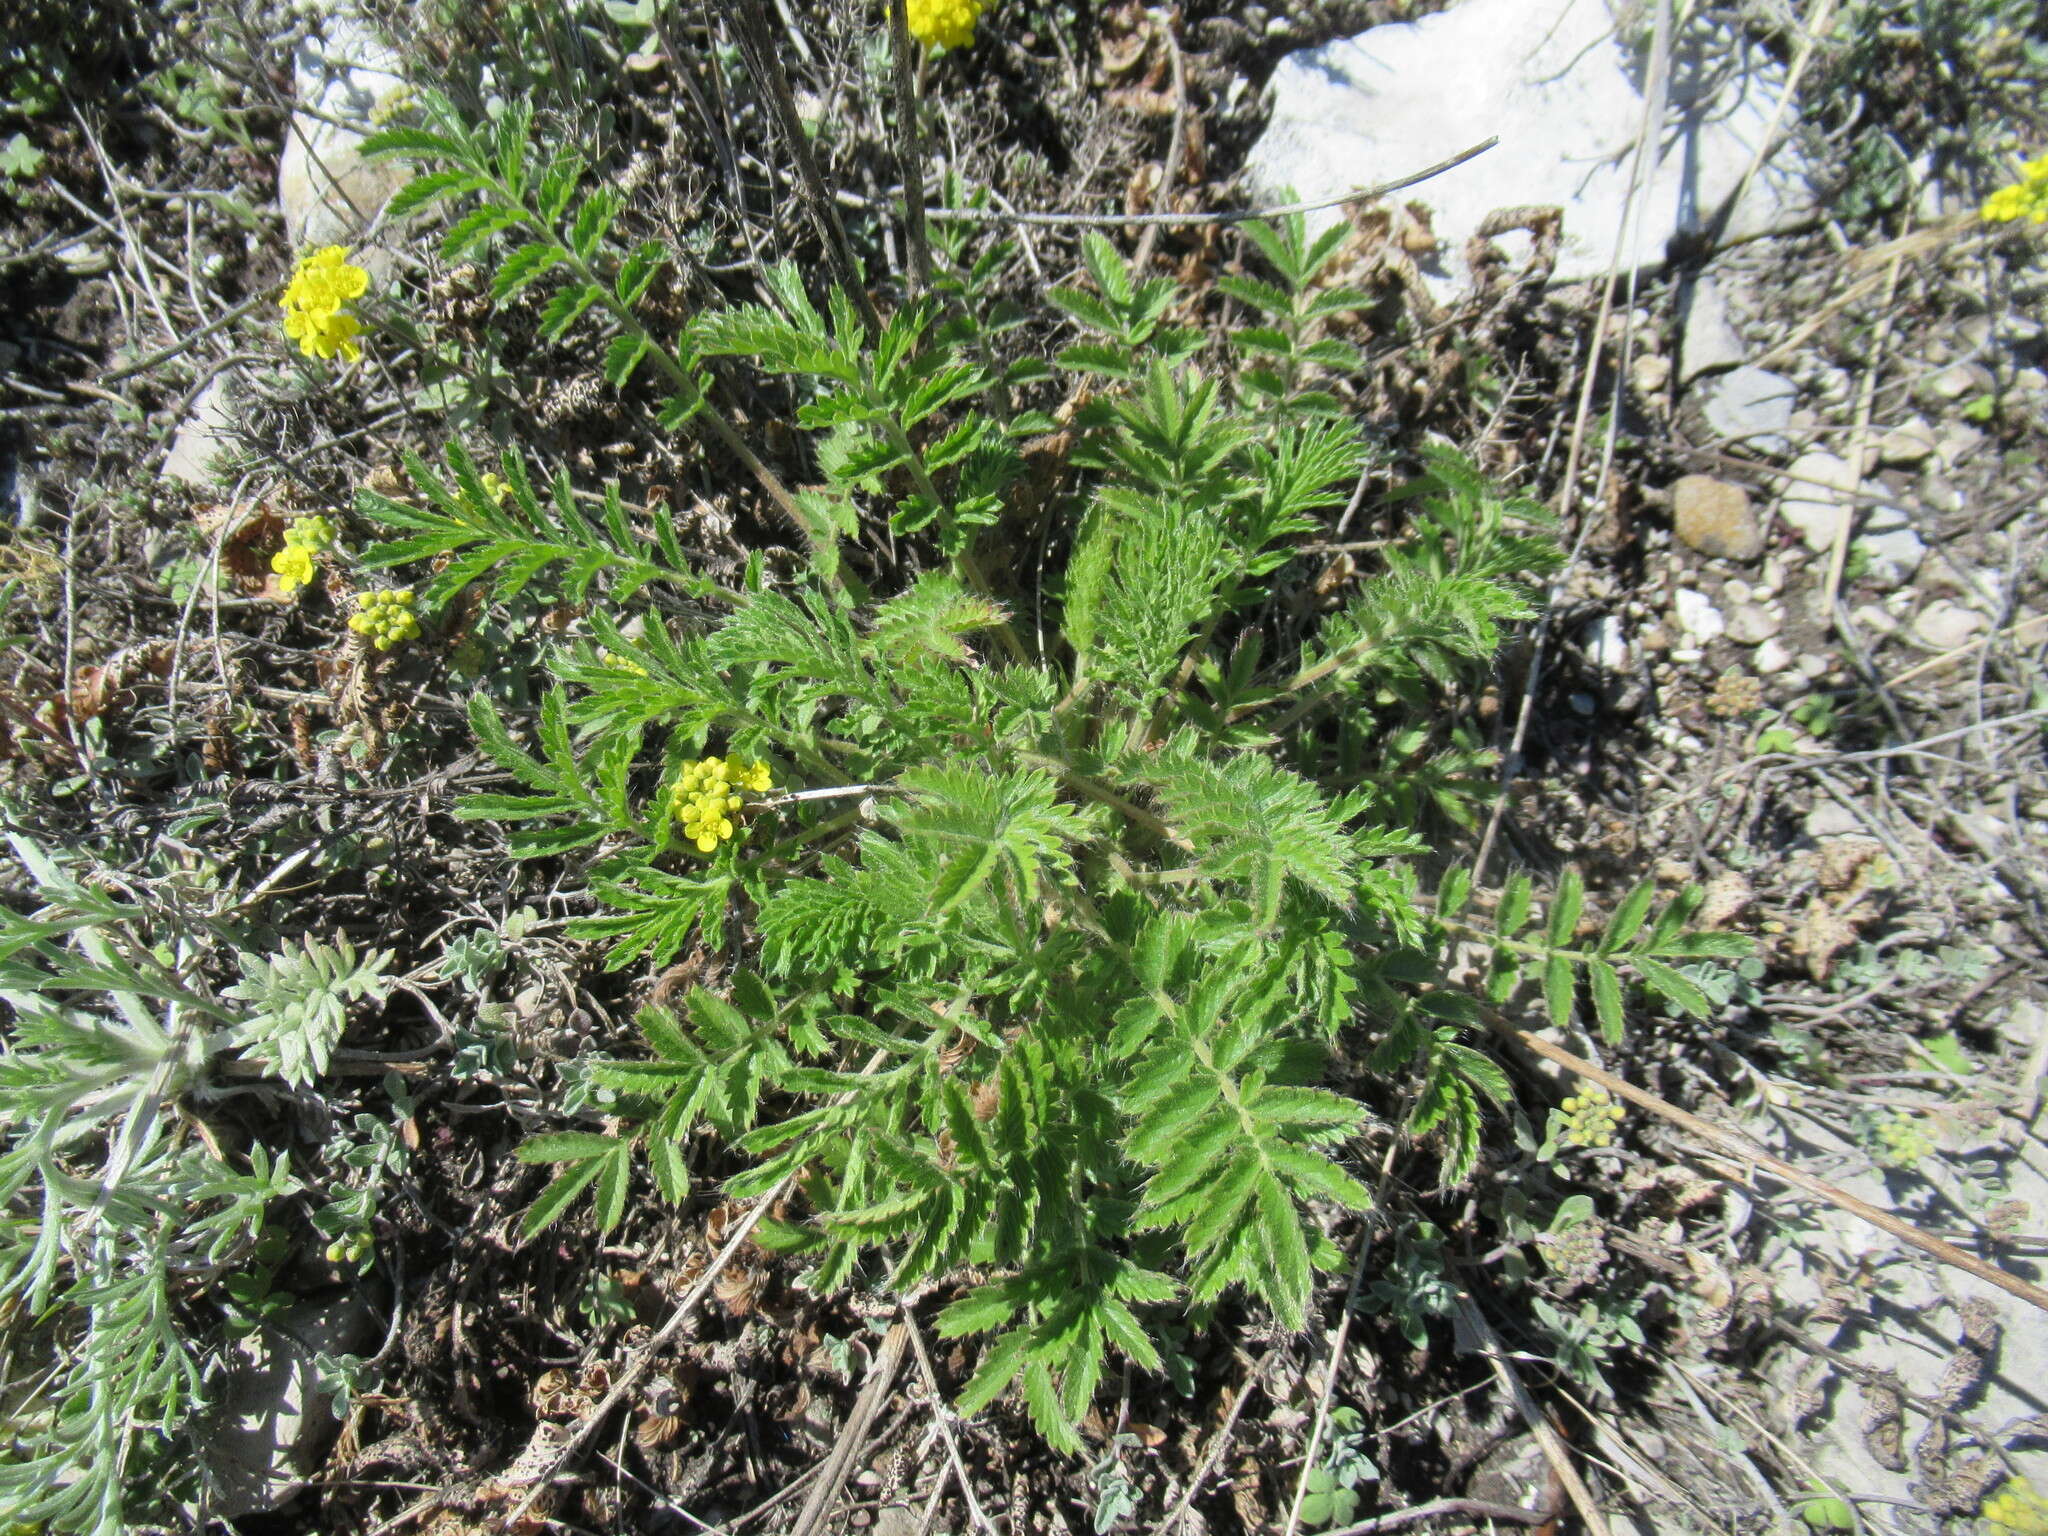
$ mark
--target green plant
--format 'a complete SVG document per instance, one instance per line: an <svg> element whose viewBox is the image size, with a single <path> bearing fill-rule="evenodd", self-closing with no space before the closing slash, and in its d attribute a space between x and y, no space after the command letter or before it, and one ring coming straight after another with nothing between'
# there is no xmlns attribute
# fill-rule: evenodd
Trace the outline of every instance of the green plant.
<svg viewBox="0 0 2048 1536"><path fill-rule="evenodd" d="M299 1189L286 1160L258 1144L232 1160L217 1151L190 1107L207 1090L209 1062L237 1037L238 1011L202 979L214 935L204 920L174 922L139 898L119 899L18 831L9 835L14 868L36 893L29 911L0 906L0 999L12 1013L0 1057L0 1299L8 1305L9 1378L37 1381L33 1399L10 1403L9 1445L0 1460L0 1519L104 1536L131 1529L138 1485L175 1497L184 1475L171 1451L205 1400L206 1354L191 1288L194 1277L230 1274L257 1248L268 1204Z"/></svg>
<svg viewBox="0 0 2048 1536"><path fill-rule="evenodd" d="M1352 1523L1358 1511L1360 1486L1380 1479L1380 1471L1365 1450L1365 1425L1363 1416L1355 1407L1339 1406L1331 1410L1328 1423L1329 1438L1322 1463L1306 1472L1299 1516L1304 1524L1318 1528Z"/></svg>
<svg viewBox="0 0 2048 1536"><path fill-rule="evenodd" d="M331 946L307 937L298 950L290 947L268 958L244 953L238 957L244 980L224 990L223 996L251 1004L251 1009L233 1031L244 1058L257 1062L293 1086L305 1086L323 1073L347 1023L348 1005L365 999L381 1005L391 987L381 974L392 958L384 951L358 957L345 936Z"/></svg>
<svg viewBox="0 0 2048 1536"><path fill-rule="evenodd" d="M1335 246L1295 222L1249 230L1279 280L1241 289L1267 323L1229 337L1259 368L1212 377L1192 365L1202 334L1166 321L1181 297L1170 279L1137 279L1107 239L1084 240L1091 285L1049 295L1084 334L1055 357L1092 395L1063 423L1013 400L1043 369L997 367L999 326L916 302L870 324L849 296L811 293L789 264L764 269L766 300L701 313L671 337L641 303L667 251L609 241L622 206L568 149L538 157L516 103L486 132L426 94L424 128L388 131L368 147L427 165L399 205L449 204L445 253L487 264L501 304L542 283L541 329L554 337L595 316L614 385L654 368L665 428L702 424L809 538L809 568L778 585L756 559L732 589L695 574L668 519L639 520L608 487L602 523L584 518L566 473L543 499L508 449L501 507L460 443L447 447L447 474L409 462L424 507L365 492L358 510L400 534L365 563L442 562L418 591L425 610L480 582L499 603L575 601L588 627L561 639L532 731L479 694L470 722L512 785L462 801L458 816L507 824L514 857L559 859L603 909L568 932L610 945L610 964L667 963L689 943L734 952L726 983L638 1015L645 1057L588 1062L579 1104L604 1122L534 1136L520 1156L558 1170L526 1217L535 1232L590 1193L601 1230L620 1222L641 1168L670 1201L689 1194L700 1128L744 1161L723 1189L739 1199L795 1190L804 1218L763 1221L757 1240L807 1260L806 1284L828 1290L881 1267L900 1289L976 1267L984 1274L938 1316L943 1335L992 1335L959 1406L972 1413L1015 1385L1044 1437L1070 1452L1112 1351L1155 1371L1180 1313L1201 1318L1235 1291L1299 1327L1319 1271L1340 1262L1326 1225L1370 1203L1346 1153L1369 1105L1323 1086L1340 1035L1371 1032L1370 1091L1441 1146L1445 1179L1462 1179L1478 1157L1482 1102L1507 1098L1506 1074L1467 1039L1479 1006L1444 983L1457 900L1428 911L1413 864L1479 759L1441 722L1445 700L1478 678L1559 557L1545 514L1438 449L1408 489L1409 529L1352 597L1267 663L1282 571L1360 475L1366 450L1329 386L1356 358L1316 332L1355 299L1313 289ZM1559 976L1587 970L1603 1021L1620 1009L1619 963L1684 1005L1698 992L1661 957L1719 952L1685 933L1681 900L1640 937L1650 898L1632 895L1601 946L1569 948L1582 891L1573 877L1543 942L1500 923L1501 977L1536 956L1555 1008ZM825 483L793 497L718 408L709 359L741 359L783 381ZM1051 502L1044 562L997 561L1024 490L1023 441L1064 430L1073 489ZM758 762L758 795L704 820L704 762ZM1397 1308L1436 1310L1442 1256L1416 1245ZM958 241L940 243L942 297L980 292L988 273ZM698 830L678 835L678 789Z"/></svg>

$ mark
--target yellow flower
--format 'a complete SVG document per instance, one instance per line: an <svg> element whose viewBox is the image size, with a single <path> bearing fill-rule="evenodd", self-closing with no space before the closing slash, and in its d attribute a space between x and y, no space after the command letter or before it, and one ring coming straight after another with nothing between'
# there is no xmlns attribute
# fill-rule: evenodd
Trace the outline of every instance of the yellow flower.
<svg viewBox="0 0 2048 1536"><path fill-rule="evenodd" d="M983 0L906 0L906 22L911 35L929 46L958 49L970 46L974 42L976 25L984 7Z"/></svg>
<svg viewBox="0 0 2048 1536"><path fill-rule="evenodd" d="M314 578L315 568L312 549L288 544L271 557L270 568L279 578L278 586L281 594L288 597L301 587L311 584Z"/></svg>
<svg viewBox="0 0 2048 1536"><path fill-rule="evenodd" d="M420 634L419 620L413 611L414 595L411 589L388 589L356 593L357 611L349 620L349 629L369 640L379 651L385 651Z"/></svg>
<svg viewBox="0 0 2048 1536"><path fill-rule="evenodd" d="M745 805L744 792L764 793L772 788L772 774L765 761L711 756L685 764L669 796L670 815L681 824L682 834L704 853L714 852L720 843L733 838L736 828L732 816Z"/></svg>
<svg viewBox="0 0 2048 1536"><path fill-rule="evenodd" d="M352 363L362 354L355 339L361 332L360 320L342 307L368 292L368 271L347 261L347 253L341 246L327 246L301 259L280 301L285 334L307 355L329 360L338 354Z"/></svg>
<svg viewBox="0 0 2048 1536"><path fill-rule="evenodd" d="M1567 1121L1558 1138L1567 1144L1585 1148L1606 1148L1612 1144L1612 1134L1625 1115L1621 1107L1613 1103L1604 1088L1594 1086L1562 1101L1561 1108Z"/></svg>
<svg viewBox="0 0 2048 1536"><path fill-rule="evenodd" d="M323 516L309 515L295 519L285 528L282 548L271 558L270 569L278 576L280 594L288 597L301 587L310 585L315 575L315 553L332 546L335 541L335 530L330 520Z"/></svg>
<svg viewBox="0 0 2048 1536"><path fill-rule="evenodd" d="M1987 222L2012 222L2024 218L2036 223L2048 223L2048 153L2028 161L2022 166L2021 181L1992 193L1980 207L1980 217Z"/></svg>
<svg viewBox="0 0 2048 1536"><path fill-rule="evenodd" d="M494 472L486 471L480 475L480 482L487 496L491 498L494 504L502 506L512 490L511 482Z"/></svg>

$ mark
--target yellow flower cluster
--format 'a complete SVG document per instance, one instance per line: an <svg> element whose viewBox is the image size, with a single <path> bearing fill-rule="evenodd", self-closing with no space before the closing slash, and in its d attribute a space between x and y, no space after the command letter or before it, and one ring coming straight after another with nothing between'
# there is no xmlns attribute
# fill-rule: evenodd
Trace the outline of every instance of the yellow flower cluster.
<svg viewBox="0 0 2048 1536"><path fill-rule="evenodd" d="M1982 1517L2002 1533L2010 1533L2014 1536L2048 1536L2048 1499L2036 1490L2031 1481L2023 1479L2009 1479L1982 1506Z"/></svg>
<svg viewBox="0 0 2048 1536"><path fill-rule="evenodd" d="M643 678L648 676L646 668L628 657L609 651L603 651L599 657L600 664L607 669Z"/></svg>
<svg viewBox="0 0 2048 1536"><path fill-rule="evenodd" d="M311 584L315 573L315 553L333 546L336 534L332 522L323 516L312 515L295 519L285 529L283 547L271 559L270 568L279 578L279 590L282 595L290 597L298 588Z"/></svg>
<svg viewBox="0 0 2048 1536"><path fill-rule="evenodd" d="M1562 1102L1561 1109L1568 1118L1559 1138L1565 1143L1584 1148L1605 1148L1611 1145L1614 1130L1625 1116L1620 1105L1612 1103L1606 1090L1596 1086L1588 1088L1581 1094L1567 1097Z"/></svg>
<svg viewBox="0 0 2048 1536"><path fill-rule="evenodd" d="M386 126L411 112L417 104L416 97L409 86L400 84L376 100L370 111L370 121L375 126L381 127Z"/></svg>
<svg viewBox="0 0 2048 1536"><path fill-rule="evenodd" d="M1873 1154L1874 1159L1880 1166L1899 1169L1911 1169L1935 1151L1934 1141L1917 1121L1907 1115L1896 1115L1878 1124L1875 1131L1877 1146Z"/></svg>
<svg viewBox="0 0 2048 1536"><path fill-rule="evenodd" d="M494 472L484 471L479 478L483 489L495 505L502 506L511 493L512 489L511 482Z"/></svg>
<svg viewBox="0 0 2048 1536"><path fill-rule="evenodd" d="M744 805L742 791L764 793L773 787L769 766L763 761L711 756L686 765L670 796L670 813L681 825L684 836L693 842L700 852L709 853L734 835L735 825L730 816Z"/></svg>
<svg viewBox="0 0 2048 1536"><path fill-rule="evenodd" d="M347 253L341 246L327 246L301 259L280 301L285 335L298 344L303 354L328 360L338 355L353 363L362 353L355 339L362 331L357 317L344 307L368 291L368 273L347 261Z"/></svg>
<svg viewBox="0 0 2048 1536"><path fill-rule="evenodd" d="M410 588L376 590L356 593L358 612L349 619L349 628L370 640L379 651L387 651L420 633L419 621L413 611L414 595Z"/></svg>
<svg viewBox="0 0 2048 1536"><path fill-rule="evenodd" d="M984 7L983 0L906 0L906 20L910 34L928 46L958 49L970 46L974 42L976 25Z"/></svg>
<svg viewBox="0 0 2048 1536"><path fill-rule="evenodd" d="M2036 223L2048 223L2048 153L2025 162L2020 182L2000 189L1989 196L1980 208L1980 215L1986 222L2011 222L2024 218Z"/></svg>

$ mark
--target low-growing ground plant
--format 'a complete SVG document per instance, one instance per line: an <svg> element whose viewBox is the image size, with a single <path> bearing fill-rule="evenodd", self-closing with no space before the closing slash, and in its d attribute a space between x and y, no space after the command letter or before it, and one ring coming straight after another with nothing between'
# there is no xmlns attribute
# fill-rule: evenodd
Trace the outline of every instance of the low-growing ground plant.
<svg viewBox="0 0 2048 1536"><path fill-rule="evenodd" d="M1441 921L1424 887L1437 833L1467 820L1477 760L1438 725L1444 700L1480 677L1560 556L1540 506L1497 490L1446 448L1406 481L1404 530L1353 600L1324 615L1299 605L1298 544L1355 489L1372 456L1330 387L1359 361L1328 323L1363 301L1321 281L1342 230L1313 237L1302 219L1244 226L1271 275L1232 277L1227 290L1254 317L1209 357L1172 280L1135 274L1106 237L1085 238L1085 280L1048 293L1078 333L1054 358L1001 364L977 287L1009 251L942 239L937 291L880 315L780 264L765 269L768 302L712 309L665 327L643 303L672 254L658 241L612 244L620 203L572 149L543 152L516 104L488 127L423 91L423 124L386 130L369 148L422 166L396 211L445 210L444 258L482 265L499 304L537 305L544 334L588 336L596 316L612 385L653 378L663 425L743 448L714 366L782 377L823 481L795 494L750 450L735 456L809 542L808 569L773 582L757 558L733 587L695 572L667 517L629 509L616 486L590 514L567 471L538 482L516 446L489 468L455 441L440 468L410 457L410 494L361 493L357 512L395 535L364 562L414 568L421 613L441 612L473 583L497 603L569 604L581 618L547 657L553 679L530 733L480 695L470 711L479 743L515 782L461 802L458 815L504 823L512 856L563 860L600 909L571 932L609 944L612 966L666 965L692 945L730 957L725 981L639 1015L646 1056L602 1061L588 1075L612 1096L605 1127L537 1134L521 1155L559 1170L526 1217L537 1231L589 1193L601 1229L620 1221L641 1168L671 1201L692 1191L695 1135L708 1129L745 1162L726 1194L801 1197L761 1240L806 1258L815 1289L882 1275L902 1294L972 1268L982 1275L938 1316L943 1334L989 1336L959 1406L975 1411L1015 1384L1046 1439L1070 1451L1111 1355L1159 1369L1158 1325L1244 1293L1300 1327L1317 1272L1338 1262L1327 1222L1373 1201L1352 1160L1371 1108L1321 1086L1340 1038L1369 1043L1371 1068L1407 1134L1436 1138L1448 1183L1473 1167L1487 1101L1507 1098L1505 1074L1471 1039L1483 1001L1448 984L1445 961L1470 882L1446 890ZM1568 1016L1582 974L1602 1025L1618 1029L1624 973L1689 1009L1705 998L1664 956L1692 956L1682 900L1651 920L1648 886L1582 943L1575 881L1534 934L1526 878L1500 904L1493 998L1535 966L1555 1015Z"/></svg>

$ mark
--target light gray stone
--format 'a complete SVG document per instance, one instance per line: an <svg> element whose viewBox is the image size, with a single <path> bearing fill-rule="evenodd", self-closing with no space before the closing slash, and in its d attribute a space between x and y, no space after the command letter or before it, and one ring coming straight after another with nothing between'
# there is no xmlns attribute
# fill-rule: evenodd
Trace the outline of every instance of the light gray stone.
<svg viewBox="0 0 2048 1536"><path fill-rule="evenodd" d="M1982 446L1986 439L1983 431L1965 422L1951 421L1944 424L1934 446L1934 454L1944 470L1952 470Z"/></svg>
<svg viewBox="0 0 2048 1536"><path fill-rule="evenodd" d="M228 400L232 374L226 372L216 377L197 398L177 430L161 470L162 476L204 492L215 488L215 478L208 467L223 445L221 439L230 421Z"/></svg>
<svg viewBox="0 0 2048 1536"><path fill-rule="evenodd" d="M1886 505L1873 508L1856 537L1856 543L1863 550L1868 578L1887 589L1905 585L1918 570L1926 554L1926 545L1912 524L1910 516L1902 508Z"/></svg>
<svg viewBox="0 0 2048 1536"><path fill-rule="evenodd" d="M1699 376L1742 365L1746 357L1746 346L1729 316L1726 299L1715 277L1706 274L1692 285L1681 321L1680 384L1688 383Z"/></svg>
<svg viewBox="0 0 2048 1536"><path fill-rule="evenodd" d="M1617 616L1610 614L1597 618L1587 626L1583 643L1588 658L1597 666L1609 671L1623 671L1630 665L1631 650L1622 620Z"/></svg>
<svg viewBox="0 0 2048 1536"><path fill-rule="evenodd" d="M1853 811L1830 798L1818 800L1804 820L1803 829L1807 836L1815 840L1838 836L1864 835L1864 827Z"/></svg>
<svg viewBox="0 0 2048 1536"><path fill-rule="evenodd" d="M1927 645L1939 651L1951 650L1966 644L1988 626L1983 615L1950 599L1940 598L1929 604L1914 619L1911 626L1913 635Z"/></svg>
<svg viewBox="0 0 2048 1536"><path fill-rule="evenodd" d="M1923 462L1936 451L1936 435L1934 429L1923 417L1915 416L1886 432L1877 445L1880 463L1896 467L1909 467Z"/></svg>
<svg viewBox="0 0 2048 1536"><path fill-rule="evenodd" d="M352 1293L330 1301L300 1302L235 1344L229 1354L229 1371L215 1418L201 1444L212 1490L212 1514L229 1520L277 1509L303 1489L336 1422L329 1399L319 1392L315 1355L352 1353L374 1334L374 1320L365 1301Z"/></svg>
<svg viewBox="0 0 2048 1536"><path fill-rule="evenodd" d="M1820 1388L1815 1415L1798 1427L1799 1449L1819 1478L1873 1500L1890 1500L1891 1529L1915 1533L1953 1529L1926 1510L1927 1449L1941 1455L1924 1409L1930 1401L1943 1402L1959 1419L1945 1435L1950 1469L1962 1470L1985 1445L2008 1446L2014 1472L2048 1487L2048 1455L2034 1439L2012 1437L2011 1427L2042 1412L2042 1383L2048 1380L2048 1333L2029 1306L1973 1275L1927 1258L1831 1203L1807 1206L1807 1222L1777 1229L1756 1258L1757 1271L1770 1277L1775 1305L1848 1363L1849 1370L1789 1348L1764 1364L1782 1402ZM1935 1146L1910 1168L1889 1171L1873 1166L1868 1145L1853 1140L1824 1117L1810 1114L1752 1117L1743 1128L1779 1155L1869 1205L1923 1227L1939 1227L1963 1199L1958 1163L1995 1159L2003 1185L1995 1199L2025 1204L2024 1231L2033 1231L2048 1205L2048 1160L2038 1139L1989 1137L1935 1096L1890 1087L1891 1113L1907 1117ZM1866 1416L1890 1417L1863 1385L1875 1377L1893 1381L1906 1399L1896 1437L1902 1456L1880 1459ZM1812 1315L1826 1285L1879 1268L1887 1277L1883 1288L1857 1292L1846 1313ZM1982 1360L1971 1360L1966 1335L1985 1341Z"/></svg>
<svg viewBox="0 0 2048 1536"><path fill-rule="evenodd" d="M1552 204L1564 208L1556 282L1603 276L1615 251L1643 108L1636 67L1603 0L1465 0L1419 21L1386 25L1286 57L1272 75L1273 117L1248 159L1251 179L1266 195L1289 189L1304 199L1323 198L1405 175L1441 160L1448 150L1498 137L1495 148L1403 195L1430 207L1442 264L1422 270L1445 297L1466 282L1463 248L1489 214L1504 208ZM1723 67L1738 54L1702 28L1674 65L1674 80L1707 82L1696 102L1675 91L1670 119L1659 134L1660 153L1623 246L1622 267L1659 266L1674 235L1706 227L1736 189L1768 127L1779 93L1776 67L1745 55L1749 69ZM1811 207L1811 197L1790 153L1781 149L1767 161L1730 219L1725 238L1740 240L1783 227ZM1527 251L1526 237L1502 236L1513 257ZM1341 217L1335 211L1319 216L1324 227Z"/></svg>
<svg viewBox="0 0 2048 1536"><path fill-rule="evenodd" d="M1718 437L1767 455L1783 454L1791 447L1785 433L1790 426L1798 387L1784 376L1746 364L1713 379L1701 389L1702 411L1706 424Z"/></svg>
<svg viewBox="0 0 2048 1536"><path fill-rule="evenodd" d="M1783 630L1784 616L1777 608L1751 603L1734 607L1727 617L1727 633L1729 638L1738 644L1757 645L1778 635Z"/></svg>
<svg viewBox="0 0 2048 1536"><path fill-rule="evenodd" d="M1784 493L1779 513L1799 534L1806 547L1818 554L1832 549L1843 523L1853 515L1854 498L1861 481L1854 467L1834 453L1816 449L1798 456L1784 475Z"/></svg>
<svg viewBox="0 0 2048 1536"><path fill-rule="evenodd" d="M1990 391L1995 383L1989 369L1976 362L1960 362L1943 369L1928 380L1927 389L1936 398L1952 402Z"/></svg>
<svg viewBox="0 0 2048 1536"><path fill-rule="evenodd" d="M1752 669L1760 675L1769 676L1783 672L1793 664L1792 652L1779 640L1774 638L1766 640L1756 648L1751 661Z"/></svg>
<svg viewBox="0 0 2048 1536"><path fill-rule="evenodd" d="M397 68L401 56L362 20L340 4L329 3L316 33L302 44L294 60L296 98L300 107L287 130L278 176L278 195L288 237L295 249L353 242L412 174L401 161L364 161L359 146L374 126L372 115L406 88Z"/></svg>

